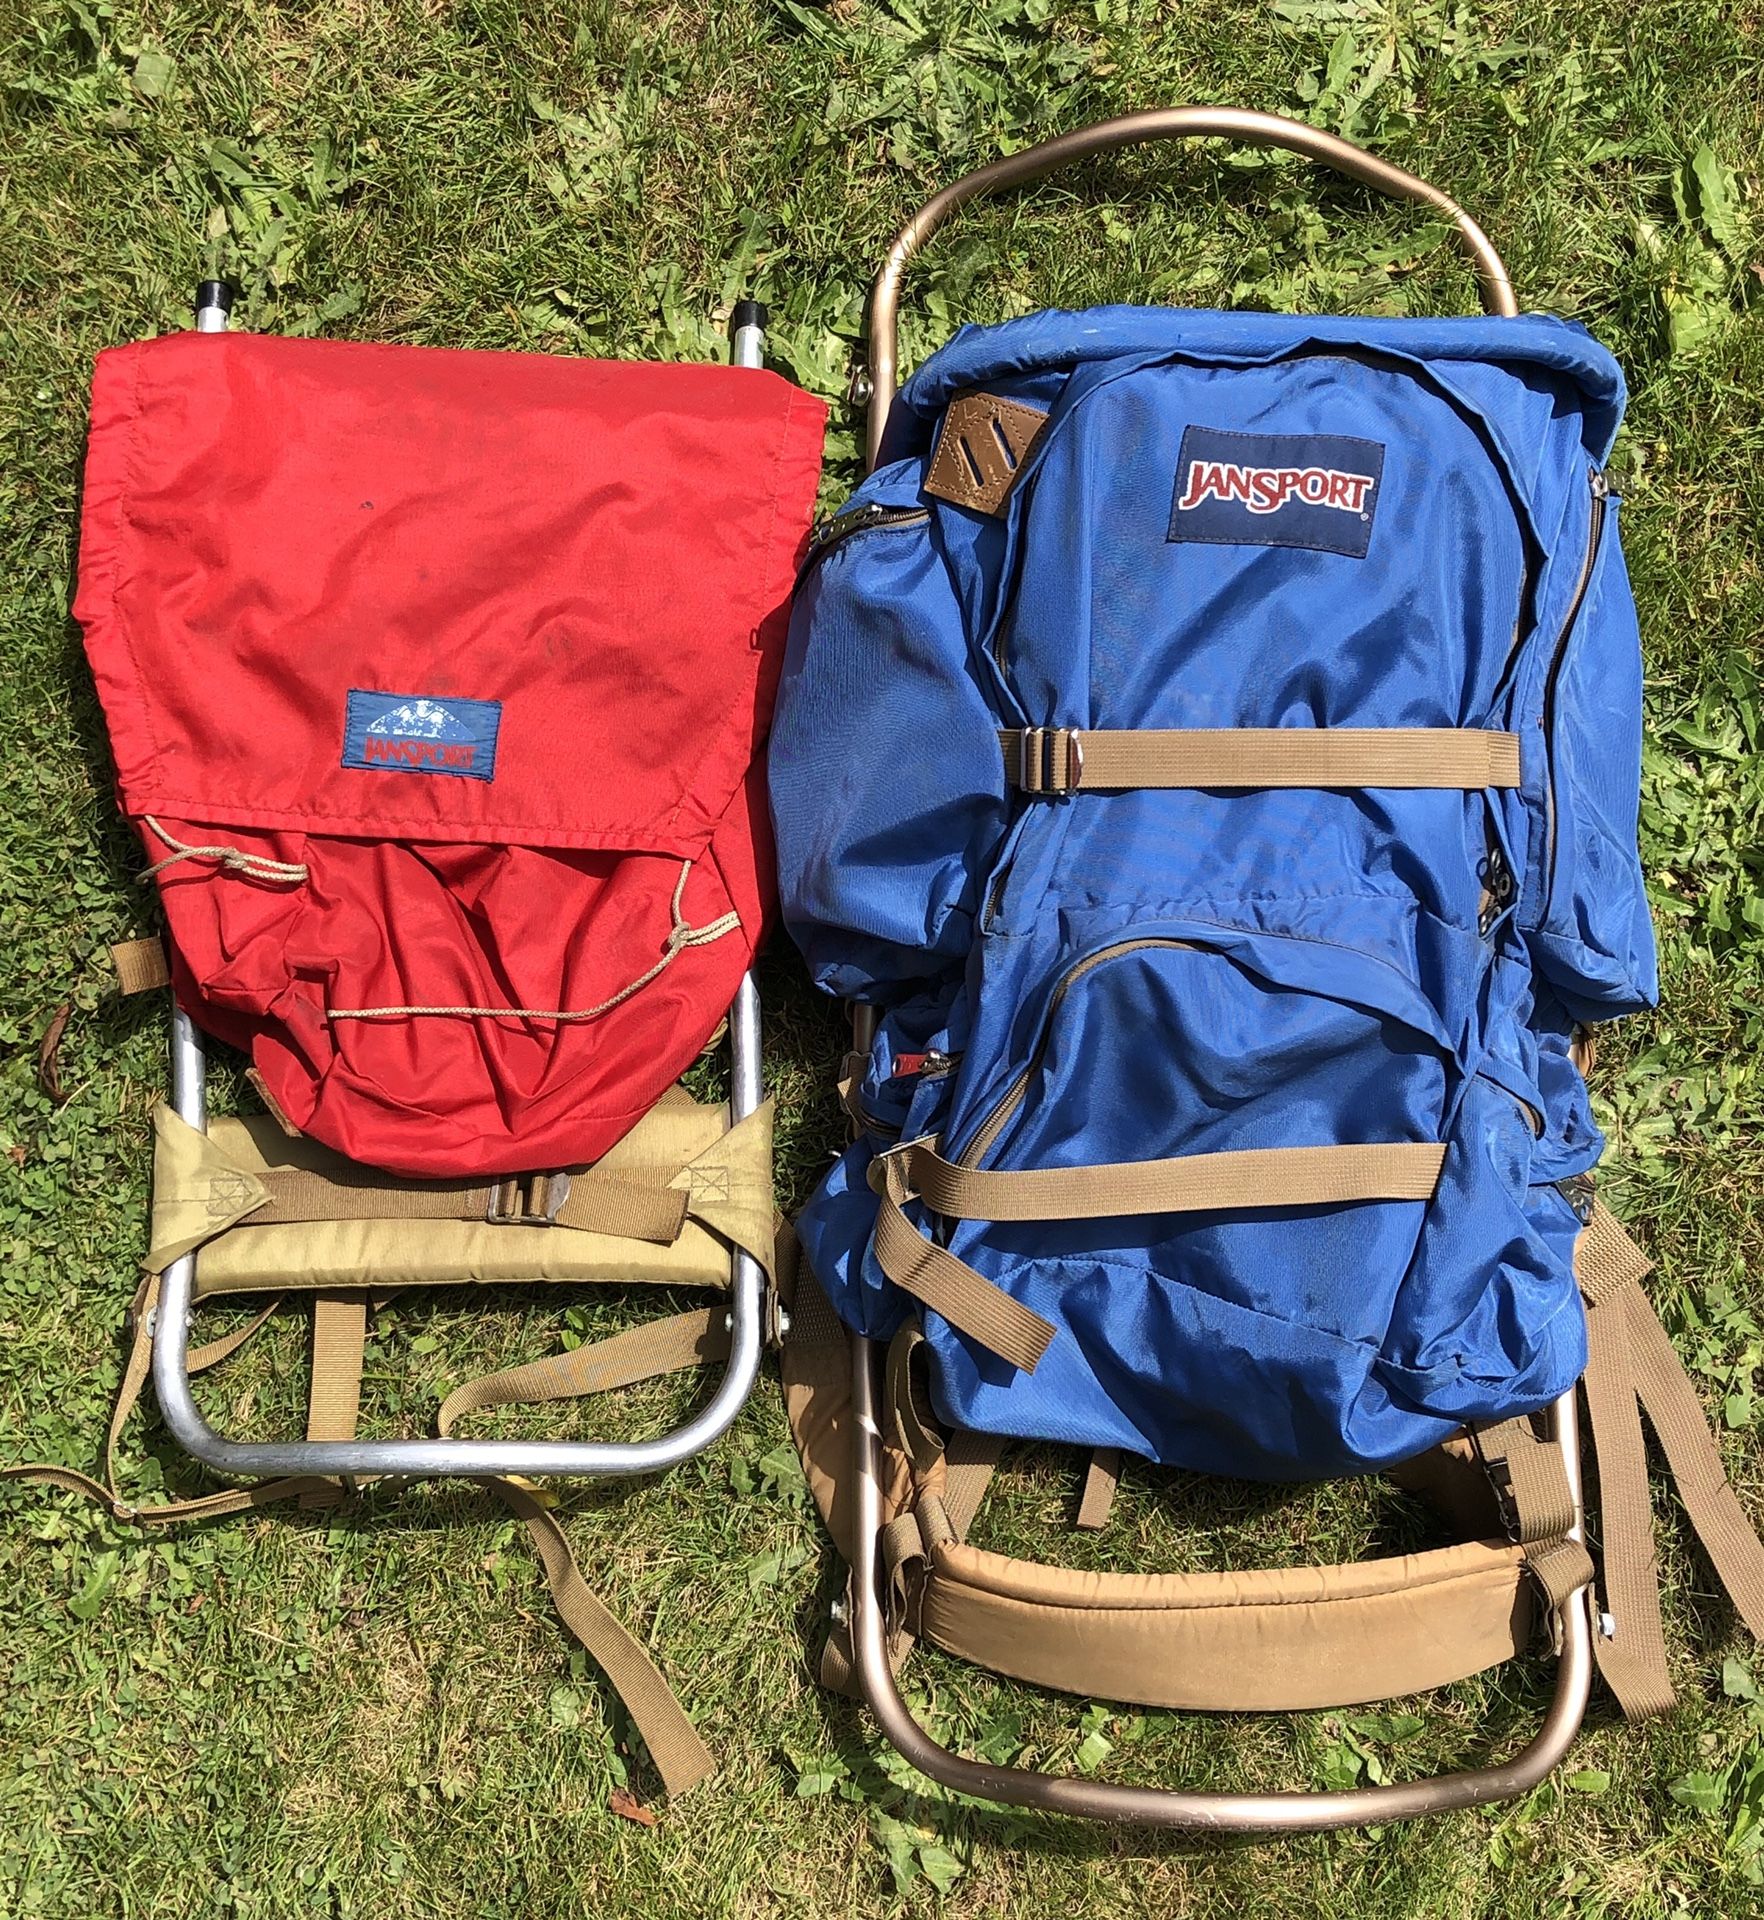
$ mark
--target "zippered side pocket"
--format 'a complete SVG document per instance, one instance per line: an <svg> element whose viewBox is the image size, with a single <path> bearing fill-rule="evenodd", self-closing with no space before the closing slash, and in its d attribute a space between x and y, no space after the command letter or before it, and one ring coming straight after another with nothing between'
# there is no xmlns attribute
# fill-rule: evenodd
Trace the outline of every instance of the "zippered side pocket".
<svg viewBox="0 0 1764 1920"><path fill-rule="evenodd" d="M819 985L839 995L890 1005L951 976L968 951L992 854L1005 830L1007 808L996 716L972 675L966 622L932 518L919 502L917 463L905 462L871 475L858 500L824 527L798 581L768 756L783 916Z"/></svg>
<svg viewBox="0 0 1764 1920"><path fill-rule="evenodd" d="M1576 1018L1588 1021L1615 1018L1652 1003L1657 991L1654 941L1636 843L1640 775L1642 675L1638 624L1616 529L1617 497L1600 471L1592 470L1586 548L1577 584L1543 671L1538 720L1543 750L1541 851L1522 919L1535 962Z"/></svg>

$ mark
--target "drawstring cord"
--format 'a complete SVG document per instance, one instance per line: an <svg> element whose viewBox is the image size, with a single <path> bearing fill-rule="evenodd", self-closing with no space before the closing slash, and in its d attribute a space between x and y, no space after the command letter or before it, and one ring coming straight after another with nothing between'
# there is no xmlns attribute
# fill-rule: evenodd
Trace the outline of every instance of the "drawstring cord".
<svg viewBox="0 0 1764 1920"><path fill-rule="evenodd" d="M350 1009L328 1009L330 1020L366 1020L432 1016L543 1021L565 1023L592 1020L612 1010L657 978L683 949L709 944L740 927L739 915L730 910L702 927L693 928L683 919L683 896L693 863L687 859L683 864L671 901L672 928L663 945L661 956L648 970L607 999L590 1008L569 1010L446 1005L404 1005Z"/></svg>
<svg viewBox="0 0 1764 1920"><path fill-rule="evenodd" d="M183 843L170 833L152 816L143 816L146 824L163 843L175 851L148 867L141 877L151 878L188 859L211 860L228 869L270 882L296 884L307 880L310 871L305 864L280 861L225 845L201 846Z"/></svg>

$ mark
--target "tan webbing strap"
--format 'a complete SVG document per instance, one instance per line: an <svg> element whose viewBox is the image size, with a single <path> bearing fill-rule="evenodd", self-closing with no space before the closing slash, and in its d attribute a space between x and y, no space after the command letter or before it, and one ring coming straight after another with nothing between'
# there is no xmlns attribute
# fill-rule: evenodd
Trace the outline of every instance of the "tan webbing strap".
<svg viewBox="0 0 1764 1920"><path fill-rule="evenodd" d="M946 1448L943 1511L956 1540L965 1540L1006 1445L1004 1437L967 1429L956 1429L950 1434Z"/></svg>
<svg viewBox="0 0 1764 1920"><path fill-rule="evenodd" d="M907 1219L902 1208L911 1195L902 1153L884 1155L872 1165L883 1168L884 1186L873 1242L874 1255L887 1278L940 1315L952 1325L1022 1371L1033 1372L1054 1333L1053 1327L948 1251L929 1242Z"/></svg>
<svg viewBox="0 0 1764 1920"><path fill-rule="evenodd" d="M889 1182L919 1196L933 1211L957 1218L1010 1222L1098 1218L1252 1207L1262 1208L1377 1200L1427 1200L1436 1187L1446 1148L1429 1142L1277 1148L1198 1154L1158 1160L1009 1172L968 1169L944 1159L931 1144L921 1143L887 1156Z"/></svg>
<svg viewBox="0 0 1764 1920"><path fill-rule="evenodd" d="M1525 1544L1565 1535L1575 1523L1574 1503L1558 1448L1538 1434L1528 1415L1472 1429L1473 1438L1489 1472L1503 1490L1511 1536Z"/></svg>
<svg viewBox="0 0 1764 1920"><path fill-rule="evenodd" d="M1653 1512L1640 1410L1630 1370L1626 1316L1621 1302L1588 1305L1588 1361L1583 1383L1598 1469L1600 1566L1603 1609L1593 1644L1600 1672L1627 1719L1637 1720L1671 1712L1675 1704L1665 1646Z"/></svg>
<svg viewBox="0 0 1764 1920"><path fill-rule="evenodd" d="M619 1334L545 1359L468 1381L446 1396L437 1416L438 1431L445 1437L466 1414L498 1406L547 1402L602 1393L681 1370L726 1359L731 1345L726 1309L720 1306L689 1311L670 1318L643 1324Z"/></svg>
<svg viewBox="0 0 1764 1920"><path fill-rule="evenodd" d="M580 1571L566 1537L556 1518L527 1488L507 1479L494 1479L486 1484L525 1522L542 1563L555 1606L568 1629L599 1666L639 1730L669 1795L681 1795L715 1771L715 1762L649 1655L591 1590Z"/></svg>
<svg viewBox="0 0 1764 1920"><path fill-rule="evenodd" d="M862 1081L867 1068L868 1055L849 1051L842 1059L837 1087L841 1107L847 1118L849 1139L856 1140L869 1129L869 1120L862 1107L859 1097Z"/></svg>
<svg viewBox="0 0 1764 1920"><path fill-rule="evenodd" d="M150 1370L152 1347L151 1317L158 1304L159 1277L149 1276L138 1291L130 1315L134 1337L107 1427L102 1481L73 1469L43 1462L0 1467L0 1481L46 1484L83 1495L107 1507L117 1520L144 1525L157 1525L222 1516L332 1489L332 1482L316 1476L291 1477L140 1508L125 1500L117 1487L115 1455L122 1430L137 1403ZM281 1301L273 1300L241 1328L189 1352L187 1372L193 1377L236 1353L264 1325Z"/></svg>
<svg viewBox="0 0 1764 1920"><path fill-rule="evenodd" d="M367 1321L367 1293L363 1290L318 1293L314 1296L311 1385L306 1438L311 1441L348 1441L356 1436Z"/></svg>
<svg viewBox="0 0 1764 1920"><path fill-rule="evenodd" d="M522 1519L536 1545L559 1616L607 1677L641 1733L669 1794L680 1794L714 1771L714 1762L649 1656L587 1587L560 1525L531 1490L504 1478L485 1483ZM715 1355L723 1311L709 1309L561 1356L584 1384L564 1389L556 1377L535 1379L550 1363L489 1376L459 1389L442 1408L440 1431L470 1407L561 1397L564 1391L592 1392L642 1379ZM108 1506L116 1518L150 1524L215 1517L292 1498L321 1505L337 1497L335 1481L306 1475L143 1509L123 1502L114 1482L115 1443L148 1375L151 1356L150 1315L158 1300L159 1279L149 1275L137 1296L133 1316L135 1336L107 1434L104 1483L71 1469L47 1464L0 1468L0 1479L42 1483L85 1495ZM278 1302L273 1302L243 1328L190 1353L192 1375L232 1354L263 1325ZM325 1421L342 1422L341 1374L348 1360L344 1315L339 1311L324 1343L344 1358L318 1369L333 1381ZM315 1362L321 1334L315 1317ZM715 1313L717 1329L704 1324Z"/></svg>
<svg viewBox="0 0 1764 1920"><path fill-rule="evenodd" d="M1471 1431L1488 1470L1502 1490L1510 1534L1526 1551L1526 1563L1554 1607L1588 1584L1594 1575L1591 1557L1582 1543L1568 1537L1576 1522L1575 1506L1559 1447L1538 1433L1529 1417L1520 1416Z"/></svg>
<svg viewBox="0 0 1764 1920"><path fill-rule="evenodd" d="M1651 1306L1637 1292L1626 1300L1632 1371L1643 1410L1660 1441L1684 1507L1731 1601L1754 1637L1764 1641L1764 1546L1732 1490L1712 1431L1684 1367Z"/></svg>
<svg viewBox="0 0 1764 1920"><path fill-rule="evenodd" d="M109 951L116 975L118 992L125 997L166 987L170 984L169 961L163 940L156 935L114 944Z"/></svg>
<svg viewBox="0 0 1764 1920"><path fill-rule="evenodd" d="M1048 729L999 730L1007 780L1027 794L1144 789L1413 788L1476 790L1520 785L1519 738L1516 734L1472 728L1314 728L1151 730Z"/></svg>
<svg viewBox="0 0 1764 1920"><path fill-rule="evenodd" d="M651 1658L587 1586L560 1523L528 1489L505 1478L486 1483L527 1524L561 1619L603 1671L642 1734L669 1794L680 1794L715 1770L713 1760ZM437 1415L437 1431L445 1437L466 1414L495 1406L547 1402L596 1394L727 1357L730 1341L725 1309L719 1305L648 1323L571 1351L467 1382L448 1395Z"/></svg>
<svg viewBox="0 0 1764 1920"><path fill-rule="evenodd" d="M489 1184L383 1181L360 1177L367 1170L354 1168L347 1182L307 1168L277 1167L257 1175L270 1198L249 1216L252 1227L336 1220L485 1220L494 1216L514 1223L547 1224L666 1244L678 1238L689 1208L690 1194L667 1186L681 1168L621 1169L617 1172L568 1174L568 1195L554 1206L551 1186L559 1175L534 1175Z"/></svg>
<svg viewBox="0 0 1764 1920"><path fill-rule="evenodd" d="M1576 1244L1576 1272L1588 1303L1589 1361L1585 1384L1599 1464L1606 1623L1595 1643L1601 1671L1629 1718L1667 1711L1673 1706L1660 1612L1654 1526L1639 1413L1643 1410L1658 1436L1683 1504L1721 1582L1753 1635L1764 1639L1764 1548L1730 1487L1714 1437L1694 1388L1640 1284L1651 1264L1602 1202L1595 1202L1592 1218Z"/></svg>
<svg viewBox="0 0 1764 1920"><path fill-rule="evenodd" d="M319 1292L314 1295L310 1386L306 1438L312 1442L347 1441L356 1437L367 1325L367 1293L361 1290ZM347 1496L340 1481L328 1493L304 1496L301 1507L313 1509L337 1505Z"/></svg>
<svg viewBox="0 0 1764 1920"><path fill-rule="evenodd" d="M1082 1530L1095 1531L1105 1528L1110 1517L1118 1484L1122 1457L1121 1449L1113 1448L1094 1448L1090 1455L1075 1525Z"/></svg>

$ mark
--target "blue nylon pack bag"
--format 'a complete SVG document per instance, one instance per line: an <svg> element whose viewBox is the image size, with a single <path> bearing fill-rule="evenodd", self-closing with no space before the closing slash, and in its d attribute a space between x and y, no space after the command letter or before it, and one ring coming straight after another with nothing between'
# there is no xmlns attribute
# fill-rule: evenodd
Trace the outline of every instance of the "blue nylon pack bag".
<svg viewBox="0 0 1764 1920"><path fill-rule="evenodd" d="M1545 1407L1585 1368L1585 1320L1571 1261L1601 1143L1576 1062L1579 1029L1653 1002L1656 957L1636 850L1641 678L1637 625L1603 466L1625 403L1619 366L1581 327L1550 317L1368 320L1122 307L1048 313L960 333L901 389L872 474L821 535L800 581L769 759L785 918L819 986L880 1011L849 1100L862 1128L798 1221L805 1257L847 1327L877 1339L922 1316L935 1412L955 1427L1111 1448L1190 1469L1281 1481L1369 1470L1416 1455L1461 1428ZM1196 770L1190 785L1110 777L1153 738ZM1145 1209L1097 1212L1104 1176L1158 1162ZM1385 784L1378 753L1407 754L1444 785ZM1373 760L1305 772L1316 742ZM1000 1352L999 1327L1036 1330L1028 1352ZM1179 1183L1228 1172L1220 1205ZM1068 1173L1049 1188L976 1178Z"/></svg>

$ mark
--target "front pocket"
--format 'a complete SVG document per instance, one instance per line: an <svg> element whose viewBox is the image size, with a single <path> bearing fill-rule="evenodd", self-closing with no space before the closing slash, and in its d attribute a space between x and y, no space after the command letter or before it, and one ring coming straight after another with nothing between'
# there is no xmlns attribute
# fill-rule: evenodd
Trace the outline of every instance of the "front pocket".
<svg viewBox="0 0 1764 1920"><path fill-rule="evenodd" d="M1326 943L1184 922L1136 928L1063 964L1046 992L1039 1029L1003 1091L949 1148L964 1164L1002 1172L1070 1168L1253 1150L1443 1146L1454 1202L1447 1218L1428 1200L1360 1199L1289 1205L1276 1169L1261 1201L1208 1212L1019 1223L965 1220L946 1224L949 1249L1057 1329L1034 1374L1013 1373L930 1315L940 1409L958 1424L1107 1445L1203 1471L1276 1479L1366 1470L1423 1450L1464 1416L1443 1410L1462 1372L1483 1405L1502 1404L1501 1376L1530 1365L1485 1337L1432 1399L1386 1376L1385 1359L1439 1366L1429 1288L1414 1281L1424 1245L1434 1268L1456 1261L1447 1293L1452 1324L1483 1325L1456 1295L1498 1292L1506 1281L1461 1209L1521 1216L1532 1123L1510 1090L1463 1079L1426 999L1398 968ZM1499 1126L1503 1152L1489 1151L1483 1135Z"/></svg>

